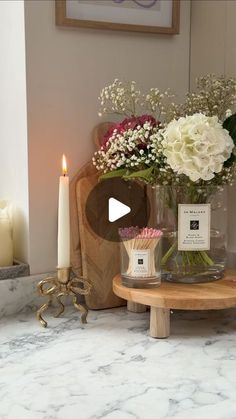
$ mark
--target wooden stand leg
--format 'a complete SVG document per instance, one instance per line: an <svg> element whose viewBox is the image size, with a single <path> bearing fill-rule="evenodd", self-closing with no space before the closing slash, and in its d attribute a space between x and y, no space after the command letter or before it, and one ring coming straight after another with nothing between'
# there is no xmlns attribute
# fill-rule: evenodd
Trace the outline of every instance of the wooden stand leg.
<svg viewBox="0 0 236 419"><path fill-rule="evenodd" d="M130 301L127 301L127 310L131 312L139 313L146 312L146 306L141 304Z"/></svg>
<svg viewBox="0 0 236 419"><path fill-rule="evenodd" d="M165 309L153 307L151 307L150 320L150 336L156 338L167 338L170 334L170 311L169 309Z"/></svg>

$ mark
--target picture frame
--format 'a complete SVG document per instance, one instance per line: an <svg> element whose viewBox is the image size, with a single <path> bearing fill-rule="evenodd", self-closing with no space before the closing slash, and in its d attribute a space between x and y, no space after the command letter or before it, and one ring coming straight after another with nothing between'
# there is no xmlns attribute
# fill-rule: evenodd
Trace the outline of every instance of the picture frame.
<svg viewBox="0 0 236 419"><path fill-rule="evenodd" d="M55 0L56 16L56 25L60 26L99 29L139 32L161 34L179 34L180 12L180 0ZM132 23L128 20L132 18Z"/></svg>

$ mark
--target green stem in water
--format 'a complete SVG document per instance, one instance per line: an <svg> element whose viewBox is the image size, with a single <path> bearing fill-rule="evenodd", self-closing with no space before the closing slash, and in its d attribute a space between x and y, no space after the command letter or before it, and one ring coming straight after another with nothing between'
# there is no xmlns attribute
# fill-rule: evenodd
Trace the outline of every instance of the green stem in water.
<svg viewBox="0 0 236 419"><path fill-rule="evenodd" d="M178 260L180 255L182 262L183 270L187 273L191 273L191 269L189 268L196 266L213 266L214 264L213 260L212 260L206 252L207 251L179 251L177 250L174 260L175 262L176 268L178 271L179 265ZM177 241L175 241L170 248L162 258L161 263L162 266L164 267L173 254L177 248Z"/></svg>
<svg viewBox="0 0 236 419"><path fill-rule="evenodd" d="M214 263L210 257L209 257L205 251L200 251L202 252L198 252L200 253L203 260L207 266L213 266L214 264Z"/></svg>
<svg viewBox="0 0 236 419"><path fill-rule="evenodd" d="M175 241L169 249L162 258L161 261L161 265L165 265L168 260L174 252L177 247L177 241Z"/></svg>

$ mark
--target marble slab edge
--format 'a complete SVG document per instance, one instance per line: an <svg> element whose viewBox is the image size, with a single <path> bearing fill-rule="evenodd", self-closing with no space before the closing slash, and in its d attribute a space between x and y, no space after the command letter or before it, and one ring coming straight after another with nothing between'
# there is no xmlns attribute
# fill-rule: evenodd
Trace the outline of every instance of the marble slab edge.
<svg viewBox="0 0 236 419"><path fill-rule="evenodd" d="M29 310L35 310L41 305L43 301L42 297L38 294L37 287L38 282L49 274L41 274L39 275L34 275L11 279L5 279L0 281L0 318L18 313Z"/></svg>
<svg viewBox="0 0 236 419"><path fill-rule="evenodd" d="M17 260L14 260L14 264L12 266L0 267L0 280L6 279L10 279L22 277L25 277L30 275L30 269L28 264L26 263L21 262Z"/></svg>
<svg viewBox="0 0 236 419"><path fill-rule="evenodd" d="M0 280L0 318L16 314L22 312L32 311L36 313L37 309L43 304L47 301L47 297L40 296L38 292L37 285L40 281L48 276L52 276L55 275L55 272L46 273L34 275L11 279ZM72 305L71 297L65 297L64 302L65 306ZM82 296L78 296L78 301L83 302L84 300ZM47 316L51 315L49 310ZM54 308L56 304L52 304Z"/></svg>

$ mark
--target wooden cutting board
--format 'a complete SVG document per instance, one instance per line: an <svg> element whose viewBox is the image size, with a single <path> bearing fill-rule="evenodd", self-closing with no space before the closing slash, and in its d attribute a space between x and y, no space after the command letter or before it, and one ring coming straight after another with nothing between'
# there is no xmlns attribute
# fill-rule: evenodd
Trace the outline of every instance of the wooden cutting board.
<svg viewBox="0 0 236 419"><path fill-rule="evenodd" d="M113 293L112 282L114 276L120 273L120 255L119 242L115 242L107 240L111 235L109 224L106 220L101 221L101 211L107 211L107 197L101 195L101 190L98 194L91 207L87 210L93 214L93 223L96 224L97 231L102 230L103 238L97 235L89 225L86 215L86 204L88 196L98 183L98 174L97 174L78 180L76 193L77 199L77 205L79 216L79 230L81 243L82 257L83 274L92 284L91 294L85 297L87 306L92 309L101 309L115 307L125 305L125 302ZM128 202L124 199L128 199L130 207L134 209L137 202L137 192L132 188L128 189L129 196L127 197L127 189L120 189L120 196L121 202ZM139 196L139 206L146 198L146 189L143 185L143 195ZM125 216L128 217L129 225L133 225L133 215L132 211Z"/></svg>
<svg viewBox="0 0 236 419"><path fill-rule="evenodd" d="M96 185L98 181L98 174L83 178L78 181L76 190L78 214L79 214L79 229L81 245L82 259L83 274L92 284L92 288L91 293L84 298L89 309L99 309L110 308L125 305L125 301L114 294L112 288L112 281L114 276L120 272L120 266L119 243L112 242L99 237L90 227L87 220L85 211L86 203L89 194ZM92 210L96 214L96 207ZM97 211L97 214L99 218L99 210Z"/></svg>
<svg viewBox="0 0 236 419"><path fill-rule="evenodd" d="M70 209L71 231L71 263L73 271L77 276L82 274L82 253L80 237L79 228L79 214L77 206L77 184L79 180L89 176L96 175L97 171L91 161L80 168L73 178L70 183ZM104 134L112 124L107 122L97 125L94 129L92 135L93 141L97 149L99 148L103 139Z"/></svg>
<svg viewBox="0 0 236 419"><path fill-rule="evenodd" d="M71 260L73 269L76 274L85 276L92 284L91 294L85 297L88 308L93 309L99 309L110 308L125 305L125 301L114 294L112 288L112 281L115 275L120 274L120 260L119 243L112 242L98 236L90 227L87 220L85 210L87 198L92 189L97 185L98 179L98 174L92 163L88 163L75 176L70 185L71 207ZM95 129L93 137L97 148L100 146L104 134L110 126L109 122L98 125ZM136 198L131 190L130 195L130 207ZM143 199L147 199L145 186L143 188ZM104 204L102 198L98 203L99 207ZM97 211L98 217L97 221L99 224L99 211ZM96 208L92 209L96 216ZM131 217L129 225L133 225Z"/></svg>

